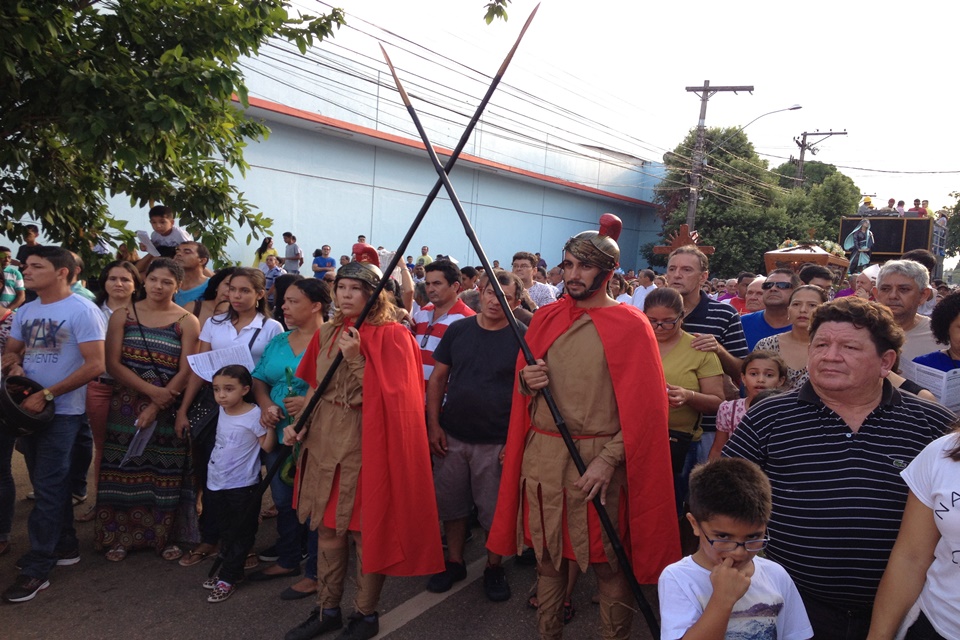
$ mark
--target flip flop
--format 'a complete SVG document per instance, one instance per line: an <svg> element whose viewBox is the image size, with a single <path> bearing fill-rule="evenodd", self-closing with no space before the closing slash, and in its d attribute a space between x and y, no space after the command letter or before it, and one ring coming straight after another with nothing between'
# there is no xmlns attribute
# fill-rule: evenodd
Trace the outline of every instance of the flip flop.
<svg viewBox="0 0 960 640"><path fill-rule="evenodd" d="M170 545L162 550L161 556L164 560L169 561L173 561L178 560L183 557L184 553L180 547L176 545Z"/></svg>
<svg viewBox="0 0 960 640"><path fill-rule="evenodd" d="M75 521L79 523L83 523L93 521L96 517L96 505L92 505L87 511L80 515L75 517Z"/></svg>
<svg viewBox="0 0 960 640"><path fill-rule="evenodd" d="M179 559L179 566L188 567L193 566L202 562L212 554L217 553L216 549L211 547L209 551L200 551L196 549L192 550Z"/></svg>
<svg viewBox="0 0 960 640"><path fill-rule="evenodd" d="M108 561L115 562L119 562L123 560L127 557L128 552L121 544L108 550L105 556Z"/></svg>
<svg viewBox="0 0 960 640"><path fill-rule="evenodd" d="M246 570L255 569L259 564L259 559L256 553L249 553L246 557L243 568Z"/></svg>

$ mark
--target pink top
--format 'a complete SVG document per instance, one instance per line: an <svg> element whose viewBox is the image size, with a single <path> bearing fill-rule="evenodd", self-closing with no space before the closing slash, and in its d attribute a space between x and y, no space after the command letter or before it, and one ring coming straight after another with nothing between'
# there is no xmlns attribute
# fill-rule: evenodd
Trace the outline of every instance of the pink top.
<svg viewBox="0 0 960 640"><path fill-rule="evenodd" d="M735 400L722 402L718 409L716 416L716 422L717 430L732 434L747 411L746 403L746 399L737 399Z"/></svg>

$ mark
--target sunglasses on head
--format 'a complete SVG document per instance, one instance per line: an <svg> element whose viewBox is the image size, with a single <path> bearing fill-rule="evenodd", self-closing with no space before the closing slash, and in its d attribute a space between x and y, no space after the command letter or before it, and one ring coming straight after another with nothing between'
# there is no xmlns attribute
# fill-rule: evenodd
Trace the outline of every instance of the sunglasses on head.
<svg viewBox="0 0 960 640"><path fill-rule="evenodd" d="M767 290L771 289L775 287L779 289L790 289L794 286L789 282L764 282L761 286L762 290Z"/></svg>

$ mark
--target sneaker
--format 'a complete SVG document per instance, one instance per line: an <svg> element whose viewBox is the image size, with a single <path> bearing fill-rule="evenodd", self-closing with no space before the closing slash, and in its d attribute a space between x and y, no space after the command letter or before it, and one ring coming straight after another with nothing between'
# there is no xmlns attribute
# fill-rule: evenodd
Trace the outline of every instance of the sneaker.
<svg viewBox="0 0 960 640"><path fill-rule="evenodd" d="M21 574L10 587L3 592L3 599L8 602L13 603L27 602L33 599L39 591L49 588L50 584L48 580L35 578Z"/></svg>
<svg viewBox="0 0 960 640"><path fill-rule="evenodd" d="M320 607L315 607L306 621L305 621L285 634L284 640L310 640L319 635L329 631L341 629L343 626L342 615L338 609L336 615L324 614Z"/></svg>
<svg viewBox="0 0 960 640"><path fill-rule="evenodd" d="M207 590L211 590L215 589L218 582L220 582L219 577L213 577L205 580L202 584L202 588Z"/></svg>
<svg viewBox="0 0 960 640"><path fill-rule="evenodd" d="M434 593L442 593L450 590L455 583L464 580L467 574L466 568L464 564L447 561L445 570L441 573L435 574L428 580L427 586L427 590Z"/></svg>
<svg viewBox="0 0 960 640"><path fill-rule="evenodd" d="M208 603L217 603L222 602L229 598L236 589L236 586L223 581L217 581L216 585L207 598Z"/></svg>
<svg viewBox="0 0 960 640"><path fill-rule="evenodd" d="M511 591L505 575L505 569L500 565L489 566L485 569L483 577L483 586L485 594L490 601L497 602L502 602L508 600L511 596Z"/></svg>
<svg viewBox="0 0 960 640"><path fill-rule="evenodd" d="M276 562L280 557L275 544L261 551L258 556L259 560L263 562Z"/></svg>
<svg viewBox="0 0 960 640"><path fill-rule="evenodd" d="M336 640L368 640L375 637L379 632L379 619L378 615L375 611L371 616L365 616L359 613L351 614L348 619L349 621L347 627L342 633L338 635ZM372 617L372 621L367 619Z"/></svg>
<svg viewBox="0 0 960 640"><path fill-rule="evenodd" d="M77 548L67 552L59 551L57 552L58 558L56 564L58 566L70 566L79 563L81 559L79 548Z"/></svg>

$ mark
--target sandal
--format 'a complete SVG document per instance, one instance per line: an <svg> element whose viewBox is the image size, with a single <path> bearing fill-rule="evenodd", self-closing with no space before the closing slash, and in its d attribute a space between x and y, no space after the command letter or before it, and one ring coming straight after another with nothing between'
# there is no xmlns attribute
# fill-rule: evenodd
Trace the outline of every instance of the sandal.
<svg viewBox="0 0 960 640"><path fill-rule="evenodd" d="M539 603L538 598L536 593L532 593L534 594L530 595L527 601L527 608L535 610L539 608Z"/></svg>
<svg viewBox="0 0 960 640"><path fill-rule="evenodd" d="M563 603L563 621L564 625L568 624L572 621L576 614L576 610L571 601L567 601Z"/></svg>
<svg viewBox="0 0 960 640"><path fill-rule="evenodd" d="M212 554L216 554L217 550L213 545L207 544L202 544L179 559L179 566L188 567L193 566L202 562Z"/></svg>
<svg viewBox="0 0 960 640"><path fill-rule="evenodd" d="M260 520L275 518L278 514L278 510L276 506L272 506L261 510L260 515Z"/></svg>
<svg viewBox="0 0 960 640"><path fill-rule="evenodd" d="M125 559L128 553L124 546L118 545L108 550L105 556L108 561L115 562L119 562Z"/></svg>
<svg viewBox="0 0 960 640"><path fill-rule="evenodd" d="M256 553L249 553L246 557L243 568L246 570L250 570L256 568L259 564L259 559Z"/></svg>
<svg viewBox="0 0 960 640"><path fill-rule="evenodd" d="M169 561L179 560L184 554L183 550L179 546L175 545L170 545L163 549L161 556L164 560Z"/></svg>

